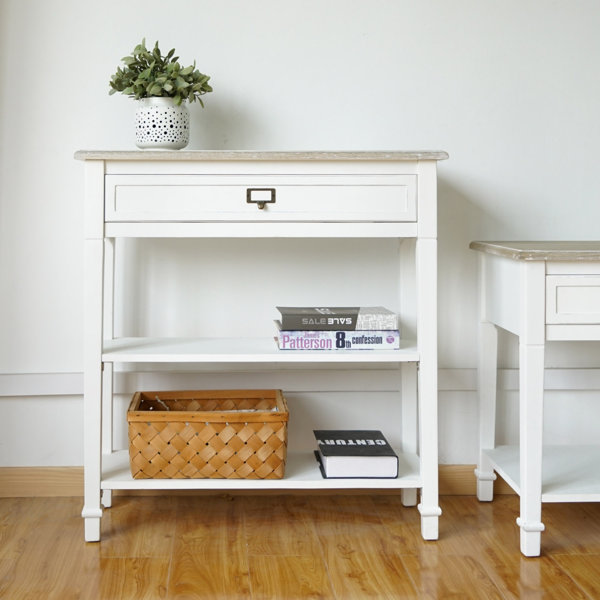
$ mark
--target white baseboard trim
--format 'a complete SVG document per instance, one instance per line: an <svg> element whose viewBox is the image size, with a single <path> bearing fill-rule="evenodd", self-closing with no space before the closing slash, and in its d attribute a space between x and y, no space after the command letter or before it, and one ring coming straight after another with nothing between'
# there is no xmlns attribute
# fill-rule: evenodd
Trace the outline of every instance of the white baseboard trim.
<svg viewBox="0 0 600 600"><path fill-rule="evenodd" d="M356 383L375 391L386 391L397 389L398 371L394 369L356 370L313 370L309 379L301 371L291 369L268 372L238 371L233 373L215 372L182 372L171 374L157 372L149 373L115 373L115 393L130 394L139 389L152 389L155 381L169 377L176 386L194 382L201 374L204 388L217 387L252 387L254 381L262 388L267 376L271 387L284 387L291 391L343 391L356 388ZM0 397L26 397L81 396L83 392L83 373L19 373L15 374L0 374ZM547 390L569 390L592 391L600 390L600 368L570 369L553 369L545 371L545 385ZM439 369L439 392L475 392L477 388L477 369ZM498 390L518 391L519 379L519 369L499 369L498 374ZM284 380L286 385L277 385ZM339 388L341 381L344 387Z"/></svg>

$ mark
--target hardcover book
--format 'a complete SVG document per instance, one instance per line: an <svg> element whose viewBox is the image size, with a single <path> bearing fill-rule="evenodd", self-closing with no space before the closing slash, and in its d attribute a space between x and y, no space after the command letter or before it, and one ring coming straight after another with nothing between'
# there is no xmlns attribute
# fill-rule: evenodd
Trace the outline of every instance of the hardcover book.
<svg viewBox="0 0 600 600"><path fill-rule="evenodd" d="M320 466L323 477L328 478L396 478L398 474L398 457L380 430L314 430L318 449L314 452Z"/></svg>
<svg viewBox="0 0 600 600"><path fill-rule="evenodd" d="M282 330L280 321L276 321L277 333L276 339L280 350L398 350L400 346L400 335L398 330L364 330L356 331L334 330L318 330L314 331L302 330L289 331Z"/></svg>
<svg viewBox="0 0 600 600"><path fill-rule="evenodd" d="M398 319L397 314L381 306L375 307L285 307L277 306L277 310L281 313L282 330L333 330L342 331L365 330L398 330Z"/></svg>

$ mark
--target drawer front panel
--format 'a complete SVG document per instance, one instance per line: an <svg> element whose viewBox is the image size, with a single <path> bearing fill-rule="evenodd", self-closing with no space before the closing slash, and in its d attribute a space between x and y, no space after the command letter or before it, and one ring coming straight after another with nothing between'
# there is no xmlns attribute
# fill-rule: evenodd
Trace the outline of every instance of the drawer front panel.
<svg viewBox="0 0 600 600"><path fill-rule="evenodd" d="M186 175L178 176L156 175L106 175L105 180L105 221L110 222L222 221L373 221L416 222L416 175Z"/></svg>
<svg viewBox="0 0 600 600"><path fill-rule="evenodd" d="M598 275L554 275L546 277L546 324L600 324L600 274Z"/></svg>

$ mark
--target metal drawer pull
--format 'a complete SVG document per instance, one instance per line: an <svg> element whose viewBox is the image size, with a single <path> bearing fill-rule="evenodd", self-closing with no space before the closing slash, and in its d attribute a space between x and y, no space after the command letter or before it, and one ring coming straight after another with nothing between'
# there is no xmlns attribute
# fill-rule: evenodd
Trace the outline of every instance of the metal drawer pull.
<svg viewBox="0 0 600 600"><path fill-rule="evenodd" d="M259 210L264 209L266 203L276 203L276 188L247 188L247 203L256 203Z"/></svg>

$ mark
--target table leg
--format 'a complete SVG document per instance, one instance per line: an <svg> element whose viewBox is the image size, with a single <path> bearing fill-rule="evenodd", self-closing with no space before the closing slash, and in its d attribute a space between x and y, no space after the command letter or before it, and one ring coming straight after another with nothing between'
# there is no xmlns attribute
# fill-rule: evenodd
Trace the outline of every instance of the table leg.
<svg viewBox="0 0 600 600"><path fill-rule="evenodd" d="M403 363L401 367L402 387L402 451L406 453L417 454L418 450L418 420L417 405L418 401L417 376L417 368L416 363ZM417 488L404 488L401 492L402 504L405 506L417 506Z"/></svg>
<svg viewBox="0 0 600 600"><path fill-rule="evenodd" d="M101 362L102 340L102 283L103 261L103 240L93 239L85 242L85 291L84 380L84 503L82 515L85 520L85 541L100 541L100 523L102 512L100 499L101 475L101 426L102 366Z"/></svg>
<svg viewBox="0 0 600 600"><path fill-rule="evenodd" d="M418 509L421 516L421 527L422 537L427 540L438 540L441 509L439 505L438 482L438 421L437 416L438 394L437 329L437 273L436 269L437 243L435 239L419 239L416 247L417 271L420 275L417 279L417 295L419 307L417 325L420 353L420 361L418 373L418 385L419 399L418 403L419 451L422 485Z"/></svg>
<svg viewBox="0 0 600 600"><path fill-rule="evenodd" d="M497 392L497 359L498 333L495 325L484 320L480 325L478 382L479 402L479 461L475 474L477 478L477 496L480 501L493 501L493 484L496 476L491 462L484 451L495 447L496 398Z"/></svg>
<svg viewBox="0 0 600 600"><path fill-rule="evenodd" d="M520 517L516 520L521 530L520 545L522 553L526 556L539 556L541 546L541 533L545 528L541 521L542 459L543 406L544 386L544 360L545 348L543 344L531 345L520 343L520 512Z"/></svg>

